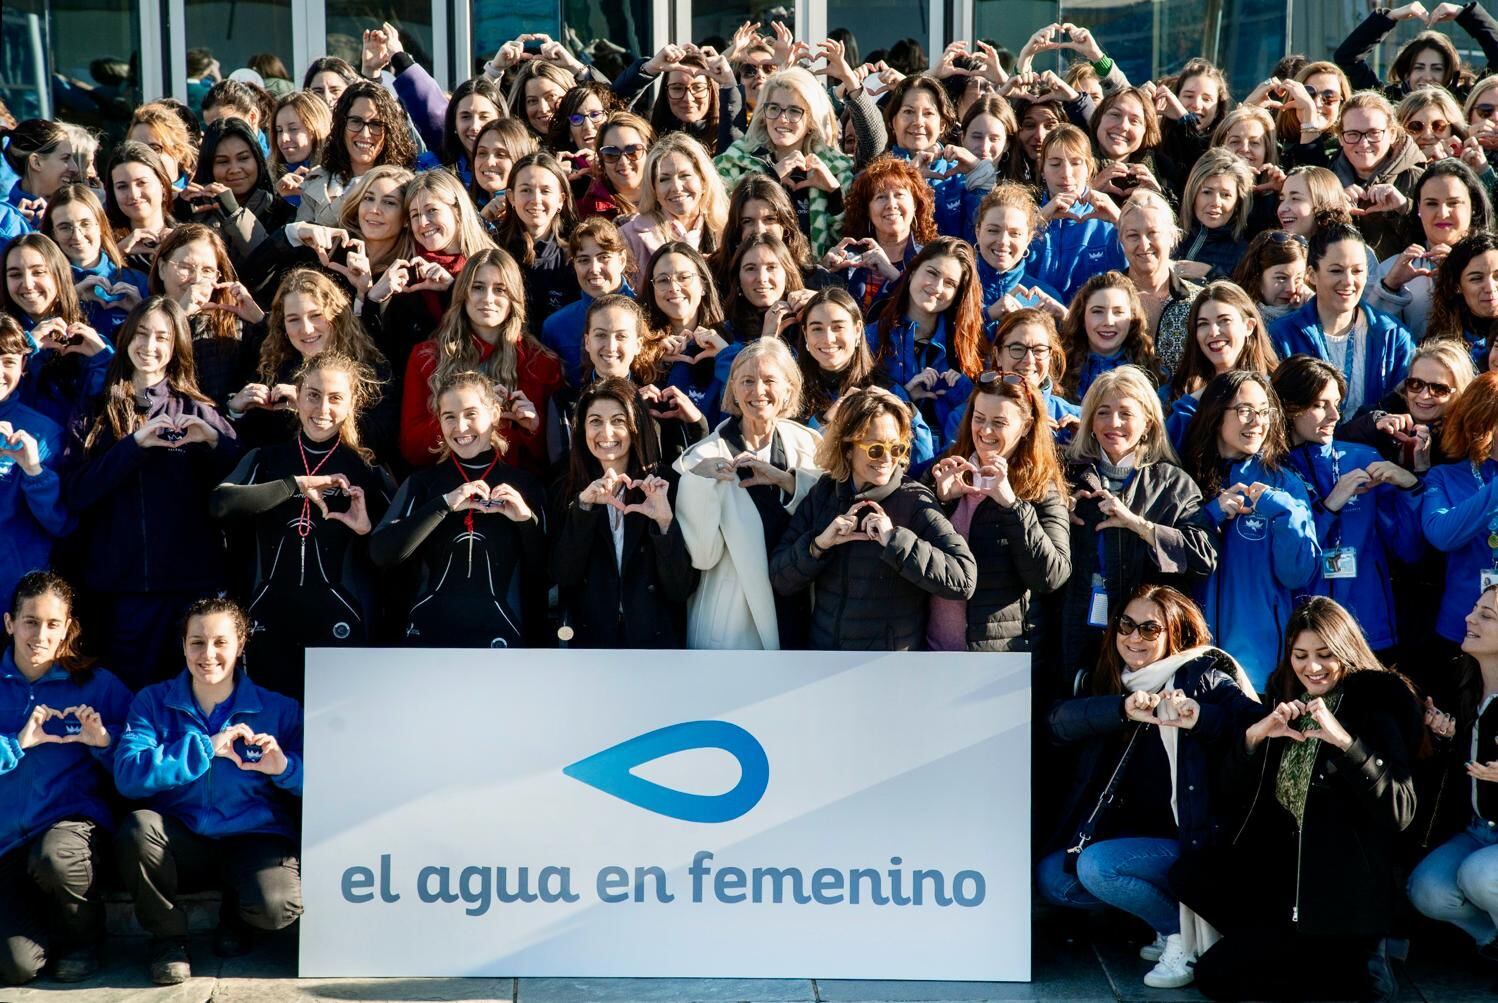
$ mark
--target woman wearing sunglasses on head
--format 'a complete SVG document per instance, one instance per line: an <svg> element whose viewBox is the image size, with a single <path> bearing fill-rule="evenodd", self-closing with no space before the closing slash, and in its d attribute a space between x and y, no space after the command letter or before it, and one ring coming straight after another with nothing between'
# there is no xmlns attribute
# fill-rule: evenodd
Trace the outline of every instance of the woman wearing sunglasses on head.
<svg viewBox="0 0 1498 1003"><path fill-rule="evenodd" d="M1186 855L1172 868L1169 885L1183 903L1221 932L1222 938L1198 959L1195 972L1198 988L1213 999L1392 999L1397 988L1383 944L1394 928L1399 892L1398 840L1415 815L1416 797L1411 766L1423 735L1421 709L1406 679L1384 667L1369 648L1353 616L1331 599L1319 596L1305 599L1287 619L1277 667L1267 686L1264 717L1233 740L1213 791L1222 806L1249 806L1243 820L1224 819L1230 842L1211 853ZM1308 959L1308 963L1274 964L1269 959Z"/></svg>
<svg viewBox="0 0 1498 1003"><path fill-rule="evenodd" d="M1215 636L1240 660L1256 689L1263 686L1273 668L1281 625L1288 620L1294 598L1317 574L1320 552L1308 497L1300 477L1283 465L1287 446L1279 402L1267 375L1236 369L1214 378L1202 393L1199 410L1189 427L1182 451L1186 469L1208 500L1203 511L1221 537L1217 567L1200 591L1202 609Z"/></svg>
<svg viewBox="0 0 1498 1003"><path fill-rule="evenodd" d="M1139 950L1140 958L1157 963L1143 981L1154 988L1177 988L1192 982L1191 960L1199 944L1197 918L1182 907L1169 886L1169 870L1181 856L1219 846L1224 839L1223 796L1211 780L1242 732L1263 713L1236 660L1216 646L1199 609L1186 595L1164 584L1145 584L1125 594L1128 602L1108 620L1094 668L1083 673L1090 683L1074 697L1060 701L1049 712L1048 727L1053 740L1076 749L1071 779L1065 790L1060 823L1036 868L1037 883L1045 900L1067 907L1096 909L1106 904L1144 920L1154 933L1153 942Z"/></svg>
<svg viewBox="0 0 1498 1003"><path fill-rule="evenodd" d="M1421 481L1414 473L1380 457L1368 446L1332 440L1339 421L1339 406L1346 383L1341 373L1321 360L1301 355L1286 360L1277 368L1272 382L1284 410L1284 424L1290 447L1285 464L1301 477L1311 502L1322 551L1320 571L1307 586L1308 593L1331 596L1357 616L1371 648L1385 657L1396 642L1394 597L1391 587L1391 561L1415 562L1425 549L1419 526Z"/></svg>
<svg viewBox="0 0 1498 1003"><path fill-rule="evenodd" d="M911 438L909 405L887 391L870 387L843 398L817 452L818 463L826 472L795 513L771 559L770 576L778 593L795 594L812 587L811 648L819 650L913 650L925 647L930 599L934 597L964 602L972 597L978 569L972 553L927 486L904 478Z"/></svg>
<svg viewBox="0 0 1498 1003"><path fill-rule="evenodd" d="M930 468L930 482L955 533L970 549L976 561L976 581L969 597L935 593L930 604L925 646L934 650L1031 650L1038 621L1038 597L1057 590L1071 572L1065 483L1040 395L1030 380L1017 374L981 373L962 413L962 420L949 453Z"/></svg>
<svg viewBox="0 0 1498 1003"><path fill-rule="evenodd" d="M1202 510L1201 492L1181 467L1167 437L1160 401L1148 376L1135 366L1122 366L1098 377L1083 400L1079 428L1066 452L1068 485L1074 504L1071 523L1072 572L1063 589L1060 638L1065 673L1095 664L1108 618L1143 584L1169 585L1188 593L1203 583L1216 567L1219 536Z"/></svg>

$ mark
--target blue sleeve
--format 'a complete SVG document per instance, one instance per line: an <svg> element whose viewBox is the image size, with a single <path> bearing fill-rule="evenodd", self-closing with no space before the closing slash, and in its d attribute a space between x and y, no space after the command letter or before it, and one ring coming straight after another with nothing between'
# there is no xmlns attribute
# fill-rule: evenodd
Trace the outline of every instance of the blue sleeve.
<svg viewBox="0 0 1498 1003"><path fill-rule="evenodd" d="M1391 317L1386 350L1386 361L1382 385L1377 396L1367 403L1369 407L1376 406L1377 402L1398 388L1410 368L1415 349L1410 332L1395 319Z"/></svg>
<svg viewBox="0 0 1498 1003"><path fill-rule="evenodd" d="M274 784L281 789L299 797L303 794L304 773L303 740L300 709L295 702L288 699L288 710L283 716L276 739L287 759L287 768L279 775L272 778Z"/></svg>
<svg viewBox="0 0 1498 1003"><path fill-rule="evenodd" d="M1383 484L1377 489L1376 504L1376 516L1378 533L1386 548L1400 560L1406 563L1416 563L1424 554L1424 539L1420 529L1421 494L1416 490L1406 490L1392 484Z"/></svg>
<svg viewBox="0 0 1498 1003"><path fill-rule="evenodd" d="M925 464L934 458L938 445L934 440L932 430L919 411L915 409L912 419L912 432L913 438L911 455L912 467Z"/></svg>
<svg viewBox="0 0 1498 1003"><path fill-rule="evenodd" d="M28 509L41 527L53 537L62 537L70 531L73 523L72 514L62 500L61 480L55 468L44 463L39 473L31 477L21 472L21 491Z"/></svg>
<svg viewBox="0 0 1498 1003"><path fill-rule="evenodd" d="M955 175L938 181L932 186L935 202L935 220L938 232L944 236L962 238L964 229L964 197L966 192L965 181L963 175Z"/></svg>
<svg viewBox="0 0 1498 1003"><path fill-rule="evenodd" d="M1269 339L1278 357L1283 360L1296 353L1296 350L1292 343L1293 324L1287 323L1294 315L1288 316L1270 324L1268 328Z"/></svg>
<svg viewBox="0 0 1498 1003"><path fill-rule="evenodd" d="M443 128L448 102L438 84L420 64L414 62L403 72L394 76L393 90L428 149L435 152L441 150L443 142Z"/></svg>
<svg viewBox="0 0 1498 1003"><path fill-rule="evenodd" d="M111 738L110 745L104 748L94 748L90 750L99 764L108 772L112 773L125 728L128 712L134 696L117 677L110 673L102 672L97 673L92 708L100 714L103 723Z"/></svg>
<svg viewBox="0 0 1498 1003"><path fill-rule="evenodd" d="M1272 536L1271 565L1276 578L1285 588L1294 589L1304 586L1317 573L1320 556L1320 549L1308 499L1298 479L1292 475L1283 479L1281 486L1273 487L1260 496L1254 509L1270 518L1270 531Z"/></svg>
<svg viewBox="0 0 1498 1003"><path fill-rule="evenodd" d="M128 713L124 734L120 736L114 763L114 775L117 788L127 798L140 799L193 782L208 772L214 757L211 737L200 731L194 731L168 745L162 745L152 718L158 710L154 694L148 690L137 696Z"/></svg>
<svg viewBox="0 0 1498 1003"><path fill-rule="evenodd" d="M0 777L12 771L19 765L25 754L19 745L19 736L0 735Z"/></svg>
<svg viewBox="0 0 1498 1003"><path fill-rule="evenodd" d="M723 349L718 354L714 359L714 382L725 387L728 383L731 369L734 360L743 347L743 342L736 341L729 344Z"/></svg>
<svg viewBox="0 0 1498 1003"><path fill-rule="evenodd" d="M1426 479L1426 488L1421 504L1421 522L1425 538L1440 551L1456 552L1489 532L1488 524L1497 507L1494 496L1498 479L1486 483L1483 488L1463 501L1454 501L1448 480L1469 474L1470 468L1467 464L1452 464L1432 470Z"/></svg>

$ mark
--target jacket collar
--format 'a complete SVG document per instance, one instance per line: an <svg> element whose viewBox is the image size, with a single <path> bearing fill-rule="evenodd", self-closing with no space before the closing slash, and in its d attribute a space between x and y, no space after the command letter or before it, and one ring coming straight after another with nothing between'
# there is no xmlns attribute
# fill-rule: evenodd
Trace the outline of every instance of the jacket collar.
<svg viewBox="0 0 1498 1003"><path fill-rule="evenodd" d="M50 669L34 682L27 679L21 672L14 659L14 650L12 646L7 645L0 654L0 679L15 680L29 686L42 682L66 682L69 678L69 674L63 666L55 662Z"/></svg>
<svg viewBox="0 0 1498 1003"><path fill-rule="evenodd" d="M1024 259L1008 272L1001 272L987 263L980 253L977 257L977 266L981 286L987 300L995 300L1012 292L1014 288L1020 284L1025 274Z"/></svg>
<svg viewBox="0 0 1498 1003"><path fill-rule="evenodd" d="M246 672L241 668L236 670L234 689L227 702L231 718L241 714L258 713L264 708L258 687L250 681ZM185 668L179 674L167 683L163 702L169 707L193 715L202 715L202 710L193 694L190 669Z"/></svg>

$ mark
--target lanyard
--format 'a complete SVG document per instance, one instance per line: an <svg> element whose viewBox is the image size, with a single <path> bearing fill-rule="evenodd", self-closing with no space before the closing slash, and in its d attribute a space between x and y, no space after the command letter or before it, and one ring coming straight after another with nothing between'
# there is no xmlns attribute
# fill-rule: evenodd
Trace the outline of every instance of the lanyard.
<svg viewBox="0 0 1498 1003"><path fill-rule="evenodd" d="M315 466L309 466L307 454L300 434L297 435L297 443L305 475L309 477L316 475L337 449L336 442ZM304 539L310 535L311 527L310 513L311 507L310 497L304 493L301 515L297 525L298 534Z"/></svg>
<svg viewBox="0 0 1498 1003"><path fill-rule="evenodd" d="M1498 568L1498 511L1489 517L1488 526L1489 533L1486 541L1492 556L1492 567ZM1479 493L1485 489L1488 485L1481 475L1479 465L1475 462L1469 460L1469 465L1478 486Z"/></svg>
<svg viewBox="0 0 1498 1003"><path fill-rule="evenodd" d="M471 505L464 511L464 519L465 531L471 536L474 532L474 521L473 510ZM459 472L465 484L472 480L455 454L450 454L455 467ZM479 475L478 480L485 480L497 464L499 457L499 451L495 449L495 455L483 472Z"/></svg>

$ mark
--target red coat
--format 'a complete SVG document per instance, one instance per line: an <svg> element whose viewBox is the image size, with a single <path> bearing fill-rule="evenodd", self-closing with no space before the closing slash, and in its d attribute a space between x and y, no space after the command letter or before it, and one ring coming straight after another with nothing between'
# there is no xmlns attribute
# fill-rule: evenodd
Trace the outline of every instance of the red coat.
<svg viewBox="0 0 1498 1003"><path fill-rule="evenodd" d="M531 339L522 339L518 346L517 387L534 405L542 421L537 432L531 433L506 421L501 426L509 447L504 461L543 478L547 468L547 452L544 432L548 403L551 395L564 385L563 366L555 355ZM437 366L438 353L436 342L430 339L418 345L411 353L404 382L400 426L400 451L405 460L416 468L431 466L435 461L435 448L441 444L440 424L431 407L429 381ZM487 360L495 348L475 336L481 361Z"/></svg>

